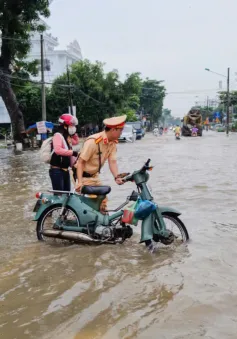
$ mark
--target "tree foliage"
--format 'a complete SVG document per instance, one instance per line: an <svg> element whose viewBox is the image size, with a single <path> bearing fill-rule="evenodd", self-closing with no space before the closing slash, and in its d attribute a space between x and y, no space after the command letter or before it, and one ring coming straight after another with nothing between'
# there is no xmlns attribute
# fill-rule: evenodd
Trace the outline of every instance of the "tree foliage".
<svg viewBox="0 0 237 339"><path fill-rule="evenodd" d="M218 106L214 108L209 106L199 106L200 109L202 114L202 119L204 120L209 117L209 121L212 122L215 116L215 112L218 112L220 117L219 119L222 123L225 116L227 108L227 93L226 91L222 91L220 92L219 93L219 102ZM237 112L237 91L231 91L229 94L229 106L234 109L232 113ZM234 113L232 117L236 117Z"/></svg>
<svg viewBox="0 0 237 339"><path fill-rule="evenodd" d="M165 88L162 84L162 81L152 80L148 78L146 80L142 82L142 89L140 97L140 106L143 111L150 116L151 122L152 123L157 123L160 118L162 115L163 102L165 95Z"/></svg>
<svg viewBox="0 0 237 339"><path fill-rule="evenodd" d="M127 114L129 121L137 121L136 113L141 112L154 115L154 122L162 111L164 92L164 87L158 84L160 82L148 81L153 94L149 98L149 102L145 100L143 94L144 92L143 87L147 86L148 80L143 81L139 73L127 74L124 82L120 79L118 71L115 70L105 73L103 64L99 62L92 63L87 60L83 60L72 65L69 73L70 87L73 99L73 103L76 107L80 127L90 122L101 126L104 118L116 115ZM48 88L46 97L47 103L47 120L55 122L59 115L68 111L69 103L69 96L68 75L65 73L54 81L52 87ZM28 83L26 87L17 91L17 99L18 99L28 125L41 119L41 113L40 109L41 105L40 89L37 85Z"/></svg>
<svg viewBox="0 0 237 339"><path fill-rule="evenodd" d="M231 91L229 94L229 104L232 105L237 105L237 91ZM225 91L221 91L223 92L219 92L219 97L220 103L225 104L226 106L227 102L227 92Z"/></svg>
<svg viewBox="0 0 237 339"><path fill-rule="evenodd" d="M39 16L48 17L50 13L48 8L49 4L49 0L23 0L19 1L11 0L0 0L0 27L2 44L1 42L0 69L0 94L5 104L10 116L13 128L14 138L16 140L21 140L24 129L24 121L22 113L16 100L15 93L12 86L11 81L15 80L15 88L16 86L16 79L14 79L14 73L27 75L32 70L33 64L28 64L23 61L30 49L30 38L32 34L37 31L43 31L44 29Z"/></svg>
<svg viewBox="0 0 237 339"><path fill-rule="evenodd" d="M71 66L70 77L71 88L73 96L73 103L77 108L77 115L81 125L94 122L100 124L105 117L114 115L123 107L124 95L122 84L119 79L119 75L117 71L112 71L106 74L104 73L103 64L99 62L91 63L87 60L83 61L79 61ZM67 75L64 74L54 81L51 91L51 95L55 102L55 106L54 115L58 115L62 113L62 109L66 110L69 105L68 98L68 88L64 86L67 82Z"/></svg>

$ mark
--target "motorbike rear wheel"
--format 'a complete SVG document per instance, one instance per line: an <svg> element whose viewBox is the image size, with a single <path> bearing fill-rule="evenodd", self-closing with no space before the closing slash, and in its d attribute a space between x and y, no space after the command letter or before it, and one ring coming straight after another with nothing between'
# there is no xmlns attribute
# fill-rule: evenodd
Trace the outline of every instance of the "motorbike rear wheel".
<svg viewBox="0 0 237 339"><path fill-rule="evenodd" d="M42 234L43 229L44 230L52 230L54 229L54 225L61 212L62 206L61 204L56 204L58 205L51 206L43 212L38 221L36 227L36 231L37 237L39 241L44 241L56 243L67 243L71 242L69 240L65 240L47 237ZM76 227L79 227L79 222L78 218L76 214L70 207L66 207L63 215L64 219L63 223L67 224L68 223Z"/></svg>
<svg viewBox="0 0 237 339"><path fill-rule="evenodd" d="M154 235L153 240L156 242L160 242L167 246L170 245L174 245L176 246L186 242L189 240L189 235L187 230L185 226L181 220L175 214L167 212L163 212L165 213L162 213L162 216L166 225L167 230L171 231L172 235L171 239L174 241L170 241L169 237L166 242L166 238L162 239L157 235ZM176 225L175 232L173 229L170 225L170 221L175 227Z"/></svg>

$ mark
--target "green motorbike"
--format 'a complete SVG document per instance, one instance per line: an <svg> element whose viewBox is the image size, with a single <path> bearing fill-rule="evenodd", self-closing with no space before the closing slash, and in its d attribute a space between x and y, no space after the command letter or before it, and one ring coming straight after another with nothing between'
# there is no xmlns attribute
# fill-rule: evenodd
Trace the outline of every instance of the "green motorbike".
<svg viewBox="0 0 237 339"><path fill-rule="evenodd" d="M100 204L111 190L111 186L83 186L80 194L73 192L56 191L50 190L50 194L42 193L36 193L38 199L34 208L35 215L34 220L37 221L36 231L38 240L43 241L51 240L55 241L59 239L77 243L111 244L122 243L133 235L132 221L130 224L123 221L124 211L124 207L131 202L134 204L138 201L146 201L154 203L153 198L147 184L149 177L149 171L153 168L149 165L151 160L149 158L141 169L133 172L124 174L124 182L132 181L136 184L137 190L132 192L124 203L114 210L108 211L105 215L100 212ZM170 245L176 241L183 243L189 239L189 235L185 226L179 218L180 213L173 208L159 206L155 203L155 209L141 221L141 234L140 243L144 243L151 250L154 246L154 242L159 242L165 245ZM178 233L175 233L167 224L170 223L177 228ZM91 195L97 196L93 199Z"/></svg>

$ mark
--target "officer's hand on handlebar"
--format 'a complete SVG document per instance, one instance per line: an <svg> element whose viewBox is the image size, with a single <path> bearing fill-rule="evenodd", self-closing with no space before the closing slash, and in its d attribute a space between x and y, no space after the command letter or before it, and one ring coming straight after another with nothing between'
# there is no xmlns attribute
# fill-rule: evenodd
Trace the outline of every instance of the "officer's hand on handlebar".
<svg viewBox="0 0 237 339"><path fill-rule="evenodd" d="M119 177L117 177L116 179L115 177L115 182L119 185L121 185L125 183L124 179Z"/></svg>
<svg viewBox="0 0 237 339"><path fill-rule="evenodd" d="M126 177L131 173L121 173L120 175L119 173L115 179L116 183L119 185L121 185L125 183L126 181Z"/></svg>

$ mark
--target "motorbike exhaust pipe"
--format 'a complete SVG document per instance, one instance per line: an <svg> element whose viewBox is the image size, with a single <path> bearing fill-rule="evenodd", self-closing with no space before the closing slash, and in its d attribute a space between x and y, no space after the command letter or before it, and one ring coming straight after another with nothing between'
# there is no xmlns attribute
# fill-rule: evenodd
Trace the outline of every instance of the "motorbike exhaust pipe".
<svg viewBox="0 0 237 339"><path fill-rule="evenodd" d="M43 230L42 233L42 235L47 237L56 238L74 241L76 242L93 243L101 243L101 241L93 238L87 235L82 233L69 231L51 230Z"/></svg>

